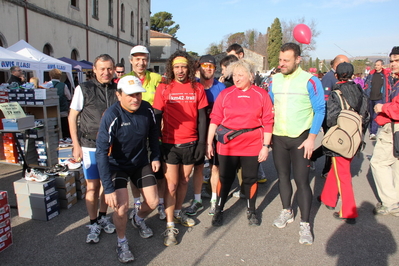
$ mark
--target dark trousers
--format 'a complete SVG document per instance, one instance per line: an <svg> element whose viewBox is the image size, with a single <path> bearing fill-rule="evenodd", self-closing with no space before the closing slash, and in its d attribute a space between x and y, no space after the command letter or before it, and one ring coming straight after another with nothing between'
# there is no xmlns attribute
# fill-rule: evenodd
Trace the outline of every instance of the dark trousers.
<svg viewBox="0 0 399 266"><path fill-rule="evenodd" d="M375 122L375 119L377 115L378 114L374 112L374 106L379 103L383 103L382 99L380 100L370 100L370 105L369 103L370 111L369 109L370 114L371 122L370 120L369 129L369 133L371 134L375 134L376 136L378 129L379 125Z"/></svg>

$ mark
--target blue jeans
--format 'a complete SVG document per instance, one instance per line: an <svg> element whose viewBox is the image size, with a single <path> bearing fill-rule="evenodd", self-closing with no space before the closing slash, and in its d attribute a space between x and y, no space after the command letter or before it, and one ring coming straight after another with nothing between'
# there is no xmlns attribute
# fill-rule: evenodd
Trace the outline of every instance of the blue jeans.
<svg viewBox="0 0 399 266"><path fill-rule="evenodd" d="M383 100L381 99L379 100L370 100L370 105L369 103L370 111L370 117L371 119L369 127L369 131L370 135L373 134L375 134L376 136L378 129L379 125L375 122L375 119L377 115L378 114L374 112L374 107L376 104L383 103Z"/></svg>

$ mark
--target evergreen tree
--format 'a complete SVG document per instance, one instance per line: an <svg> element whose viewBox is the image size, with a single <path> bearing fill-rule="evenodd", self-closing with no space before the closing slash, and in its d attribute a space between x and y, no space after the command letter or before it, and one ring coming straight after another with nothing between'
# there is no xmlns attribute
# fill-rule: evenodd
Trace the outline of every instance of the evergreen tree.
<svg viewBox="0 0 399 266"><path fill-rule="evenodd" d="M280 49L282 45L282 30L280 20L276 18L271 26L270 31L268 35L267 51L269 68L277 67L279 63L279 57Z"/></svg>
<svg viewBox="0 0 399 266"><path fill-rule="evenodd" d="M311 68L315 67L313 66L313 62L312 57L310 57L308 62L308 69L306 69L307 71L310 67Z"/></svg>
<svg viewBox="0 0 399 266"><path fill-rule="evenodd" d="M320 69L319 70L320 67L320 61L318 57L317 57L315 61L315 66L317 69L317 73Z"/></svg>

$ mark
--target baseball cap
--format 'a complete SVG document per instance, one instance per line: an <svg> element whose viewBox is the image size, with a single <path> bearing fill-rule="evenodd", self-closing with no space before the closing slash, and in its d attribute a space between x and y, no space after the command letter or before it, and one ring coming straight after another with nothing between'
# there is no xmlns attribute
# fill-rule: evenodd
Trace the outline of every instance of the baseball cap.
<svg viewBox="0 0 399 266"><path fill-rule="evenodd" d="M399 54L399 46L395 46L394 48L393 46L391 53L390 52L389 56L394 55L395 55Z"/></svg>
<svg viewBox="0 0 399 266"><path fill-rule="evenodd" d="M128 95L141 92L146 92L146 91L142 86L142 84L139 78L135 77L137 76L128 75L128 76L123 77L119 80L117 85L117 89L121 89L124 93Z"/></svg>
<svg viewBox="0 0 399 266"><path fill-rule="evenodd" d="M200 64L205 63L211 63L216 66L216 62L214 57L212 55L208 54L206 55L204 55L200 57L199 62Z"/></svg>
<svg viewBox="0 0 399 266"><path fill-rule="evenodd" d="M130 54L132 55L138 53L142 53L149 54L149 52L147 48L145 46L141 45L136 45L138 46L135 46L131 49Z"/></svg>
<svg viewBox="0 0 399 266"><path fill-rule="evenodd" d="M345 62L343 62L338 65L336 69L336 74L337 74L339 78L351 78L354 72L354 68L352 64Z"/></svg>

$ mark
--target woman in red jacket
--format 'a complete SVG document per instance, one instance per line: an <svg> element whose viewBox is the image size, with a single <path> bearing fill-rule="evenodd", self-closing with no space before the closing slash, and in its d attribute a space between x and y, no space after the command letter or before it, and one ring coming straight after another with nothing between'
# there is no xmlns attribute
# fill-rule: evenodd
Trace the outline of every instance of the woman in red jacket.
<svg viewBox="0 0 399 266"><path fill-rule="evenodd" d="M213 216L212 223L213 226L221 226L223 223L223 209L229 193L231 186L235 179L237 166L241 163L243 176L243 185L248 207L247 216L250 225L259 225L255 210L255 204L257 193L257 178L259 163L267 159L271 140L273 121L272 102L267 92L261 88L253 85L254 74L254 66L246 60L242 59L229 65L227 70L228 74L233 76L234 85L222 91L216 100L210 117L211 121L208 133L207 150L207 157L214 155L214 150L212 146L212 142L219 125L234 130L248 129L246 133L239 135L225 144L217 141L217 145L220 173L220 179L217 190L218 196L215 215Z"/></svg>

